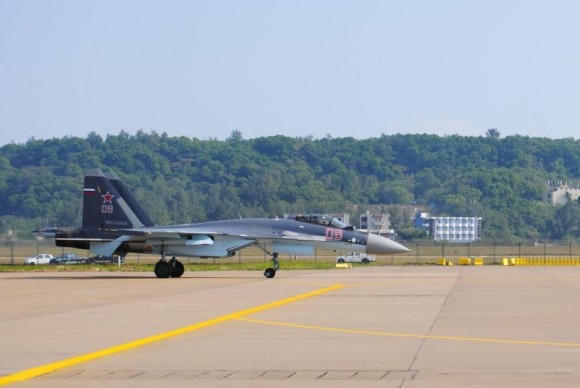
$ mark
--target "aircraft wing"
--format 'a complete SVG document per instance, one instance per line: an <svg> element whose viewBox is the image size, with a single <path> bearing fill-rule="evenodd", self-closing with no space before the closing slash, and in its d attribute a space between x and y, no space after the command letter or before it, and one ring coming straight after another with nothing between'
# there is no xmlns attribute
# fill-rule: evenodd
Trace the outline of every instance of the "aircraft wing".
<svg viewBox="0 0 580 388"><path fill-rule="evenodd" d="M282 239L292 240L303 241L313 241L322 242L326 241L326 237L325 236L321 236L308 234L304 234L291 231L283 231L281 235L282 235Z"/></svg>
<svg viewBox="0 0 580 388"><path fill-rule="evenodd" d="M154 246L171 246L175 252L177 246L187 247L187 253L184 248L180 253L185 255L190 253L194 256L204 256L215 257L230 256L237 251L252 245L259 245L281 253L300 255L314 255L314 246L318 243L322 243L326 241L325 237L285 230L274 233L270 231L254 230L245 228L225 228L227 229L198 227L193 225L185 225L183 226L161 227L147 227L127 229L107 230L111 233L115 233L117 237L112 241L104 243L96 243L92 245L91 251L97 254L110 255L124 242L130 241L145 240L147 244Z"/></svg>
<svg viewBox="0 0 580 388"><path fill-rule="evenodd" d="M326 241L325 236L321 236L285 230L276 233L270 232L264 232L260 230L255 231L244 228L222 230L215 228L201 228L189 225L186 225L182 227L178 226L170 227L151 227L113 230L123 235L132 236L141 236L148 239L153 238L167 239L178 238L191 238L195 239L200 236L227 236L243 238L260 241L290 240L305 241L314 241L321 242Z"/></svg>

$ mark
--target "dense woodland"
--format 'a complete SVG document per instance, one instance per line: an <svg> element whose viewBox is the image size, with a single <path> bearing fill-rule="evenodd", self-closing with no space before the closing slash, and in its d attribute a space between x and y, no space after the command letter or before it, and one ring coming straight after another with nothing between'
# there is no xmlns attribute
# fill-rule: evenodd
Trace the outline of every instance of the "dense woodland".
<svg viewBox="0 0 580 388"><path fill-rule="evenodd" d="M491 128L484 136L476 137L396 134L361 140L328 136L321 139L278 136L244 139L241 131L235 131L224 141L171 136L140 131L133 136L125 132L104 137L92 132L86 138L70 137L47 140L31 139L23 144L10 144L0 147L0 233L6 237L9 230L17 231L22 239L30 228L48 225L80 225L83 172L94 167L116 172L132 190L157 224L184 223L231 218L259 216L281 216L288 213L321 212L348 212L356 226L358 215L372 205L379 205L390 214L394 228L402 239L420 237L412 228L411 216L414 208L421 208L433 215L482 216L484 238L580 239L580 204L577 200L559 208L547 203L547 181L578 182L580 177L580 140L533 138L520 136L501 137L497 130Z"/></svg>

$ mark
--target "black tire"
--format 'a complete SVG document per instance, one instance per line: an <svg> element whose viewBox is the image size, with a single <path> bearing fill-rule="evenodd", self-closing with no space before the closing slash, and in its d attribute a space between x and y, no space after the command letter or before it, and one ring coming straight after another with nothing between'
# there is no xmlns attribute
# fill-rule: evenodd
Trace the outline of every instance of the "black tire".
<svg viewBox="0 0 580 388"><path fill-rule="evenodd" d="M369 263L369 259L367 258L363 258L362 261L363 264L367 264Z"/></svg>
<svg viewBox="0 0 580 388"><path fill-rule="evenodd" d="M264 272L264 276L267 278L274 278L276 271L272 268L267 268Z"/></svg>
<svg viewBox="0 0 580 388"><path fill-rule="evenodd" d="M154 271L156 276L159 278L166 278L170 277L172 269L171 268L168 262L160 261L156 263Z"/></svg>
<svg viewBox="0 0 580 388"><path fill-rule="evenodd" d="M345 260L341 258L336 261L339 263L345 263Z"/></svg>
<svg viewBox="0 0 580 388"><path fill-rule="evenodd" d="M184 266L180 261L175 261L171 269L171 274L170 276L174 278L178 278L182 276L184 272L185 271Z"/></svg>

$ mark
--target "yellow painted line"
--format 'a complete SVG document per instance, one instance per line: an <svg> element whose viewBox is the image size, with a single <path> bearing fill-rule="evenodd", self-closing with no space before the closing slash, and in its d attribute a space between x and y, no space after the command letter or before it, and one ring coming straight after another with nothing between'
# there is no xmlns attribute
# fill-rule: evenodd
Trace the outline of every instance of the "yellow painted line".
<svg viewBox="0 0 580 388"><path fill-rule="evenodd" d="M90 353L28 369L4 376L0 378L0 386L16 382L23 381L67 367L125 351L156 342L164 340L190 332L235 319L269 309L275 308L307 298L315 296L335 290L345 286L341 284L337 284L329 287L298 295L277 301L243 310L205 321L171 331L125 343Z"/></svg>
<svg viewBox="0 0 580 388"><path fill-rule="evenodd" d="M479 342L498 343L524 345L539 345L548 346L571 347L580 347L580 343L553 342L545 341L512 340L506 339L483 338L471 337L447 336L428 335L401 333L395 333L347 329L290 323L270 321L260 320L241 317L236 317L235 319L247 322L259 324L314 330L336 332L352 334L357 334L394 337L411 338L444 340L461 341Z"/></svg>

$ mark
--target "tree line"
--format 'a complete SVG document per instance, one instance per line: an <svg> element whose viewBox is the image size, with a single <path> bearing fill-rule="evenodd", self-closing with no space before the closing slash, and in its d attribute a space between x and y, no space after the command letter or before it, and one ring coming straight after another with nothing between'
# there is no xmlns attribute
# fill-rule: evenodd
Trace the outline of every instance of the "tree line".
<svg viewBox="0 0 580 388"><path fill-rule="evenodd" d="M240 131L235 131L225 140L173 137L163 133L140 131L133 135L123 132L103 137L93 132L83 138L73 136L46 140L30 139L24 144L8 144L0 147L0 200L1 233L44 225L80 225L82 181L86 170L96 168L117 173L131 189L157 224L198 222L226 218L276 216L292 213L320 212L325 213L348 212L356 226L358 215L374 204L390 214L393 225L401 237L418 237L411 224L412 209L419 208L439 216L477 216L483 218L483 235L488 238L573 239L580 237L580 204L577 200L556 208L548 202L548 181L578 182L580 177L580 141L571 138L561 139L535 138L515 135L502 138L496 130L489 130L486 135L477 137L418 134L395 134L360 140L352 138L324 138L276 136L245 139Z"/></svg>

